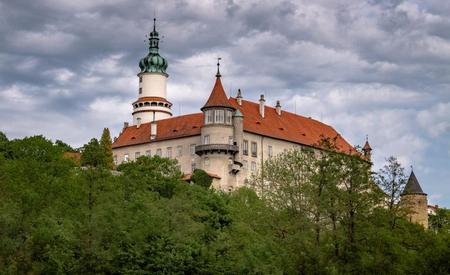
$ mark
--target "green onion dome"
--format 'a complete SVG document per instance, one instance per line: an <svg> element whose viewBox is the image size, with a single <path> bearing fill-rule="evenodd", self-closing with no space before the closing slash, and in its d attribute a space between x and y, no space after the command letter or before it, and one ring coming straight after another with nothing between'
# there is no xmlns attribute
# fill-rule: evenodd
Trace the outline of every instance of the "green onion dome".
<svg viewBox="0 0 450 275"><path fill-rule="evenodd" d="M168 66L168 63L166 59L159 55L159 35L155 28L155 18L154 21L154 25L153 30L150 34L149 41L149 51L148 55L142 58L139 63L139 66L141 70L141 73L149 72L153 72L167 74L166 70Z"/></svg>

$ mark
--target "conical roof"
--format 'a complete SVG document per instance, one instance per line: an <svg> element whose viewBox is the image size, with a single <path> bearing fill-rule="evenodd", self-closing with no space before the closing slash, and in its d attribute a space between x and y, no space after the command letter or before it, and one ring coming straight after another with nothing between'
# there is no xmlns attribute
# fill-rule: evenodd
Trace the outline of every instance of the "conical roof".
<svg viewBox="0 0 450 275"><path fill-rule="evenodd" d="M216 77L216 81L212 91L207 101L203 107L201 108L202 110L206 108L213 107L224 107L232 109L235 109L229 102L221 82L220 75Z"/></svg>
<svg viewBox="0 0 450 275"><path fill-rule="evenodd" d="M366 151L371 151L372 149L367 139L364 146L363 145L363 150Z"/></svg>
<svg viewBox="0 0 450 275"><path fill-rule="evenodd" d="M405 187L402 193L402 195L415 194L422 194L426 195L423 191L413 171L411 171L411 174Z"/></svg>

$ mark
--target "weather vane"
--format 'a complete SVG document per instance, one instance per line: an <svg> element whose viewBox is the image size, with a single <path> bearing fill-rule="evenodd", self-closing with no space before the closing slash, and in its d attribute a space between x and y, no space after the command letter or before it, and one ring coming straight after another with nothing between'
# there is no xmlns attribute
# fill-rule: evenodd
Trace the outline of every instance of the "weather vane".
<svg viewBox="0 0 450 275"><path fill-rule="evenodd" d="M216 77L221 77L220 70L219 71L220 66L220 63L221 57L218 57L217 60L217 72Z"/></svg>

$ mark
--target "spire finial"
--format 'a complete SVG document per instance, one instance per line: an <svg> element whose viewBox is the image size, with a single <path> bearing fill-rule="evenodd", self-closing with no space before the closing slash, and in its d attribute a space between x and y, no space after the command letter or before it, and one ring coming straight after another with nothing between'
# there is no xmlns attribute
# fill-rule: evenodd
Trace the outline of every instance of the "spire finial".
<svg viewBox="0 0 450 275"><path fill-rule="evenodd" d="M153 27L153 31L156 32L156 19L155 16L153 20L154 22Z"/></svg>
<svg viewBox="0 0 450 275"><path fill-rule="evenodd" d="M366 142L368 142L368 134L366 134Z"/></svg>
<svg viewBox="0 0 450 275"><path fill-rule="evenodd" d="M218 57L217 60L217 72L216 77L221 77L220 70L220 63L221 57Z"/></svg>
<svg viewBox="0 0 450 275"><path fill-rule="evenodd" d="M412 173L413 171L413 165L410 165L411 171Z"/></svg>

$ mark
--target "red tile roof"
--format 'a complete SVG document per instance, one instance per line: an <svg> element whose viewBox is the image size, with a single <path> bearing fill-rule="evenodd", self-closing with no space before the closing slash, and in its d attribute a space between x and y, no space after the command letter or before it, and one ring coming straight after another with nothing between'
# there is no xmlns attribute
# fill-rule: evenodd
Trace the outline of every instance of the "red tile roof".
<svg viewBox="0 0 450 275"><path fill-rule="evenodd" d="M169 118L157 121L157 133L156 137L153 141L172 139L191 136L200 135L200 129L203 124L203 113L195 113L197 114L192 114ZM136 126L131 126L124 129L112 146L113 148L117 148L125 146L147 143L149 143L151 134L150 123L142 123L138 129Z"/></svg>
<svg viewBox="0 0 450 275"><path fill-rule="evenodd" d="M322 138L336 138L336 145L341 152L350 153L356 153L355 149L334 129L330 126L313 119L308 118L285 111L278 115L275 108L266 106L264 119L259 114L259 104L244 100L242 100L242 106L238 105L235 98L230 98L227 103L233 107L240 110L244 117L244 131L300 144L316 147ZM203 113L196 113L157 121L157 135L154 141L180 138L181 137L200 135L200 129L203 125ZM150 123L143 123L139 128L132 126L124 129L124 130L113 144L113 148L150 142Z"/></svg>
<svg viewBox="0 0 450 275"><path fill-rule="evenodd" d="M220 77L216 77L216 81L210 96L205 104L202 108L202 111L204 108L213 107L224 107L233 108L230 103L223 88Z"/></svg>
<svg viewBox="0 0 450 275"><path fill-rule="evenodd" d="M244 131L293 142L314 147L319 143L322 138L336 138L336 145L340 151L345 152L354 153L355 149L334 129L330 126L313 119L294 114L283 110L279 116L274 107L265 106L265 115L263 119L259 113L259 104L244 100L242 100L242 107L238 104L235 98L230 98L230 102L235 108L240 110L244 117Z"/></svg>

